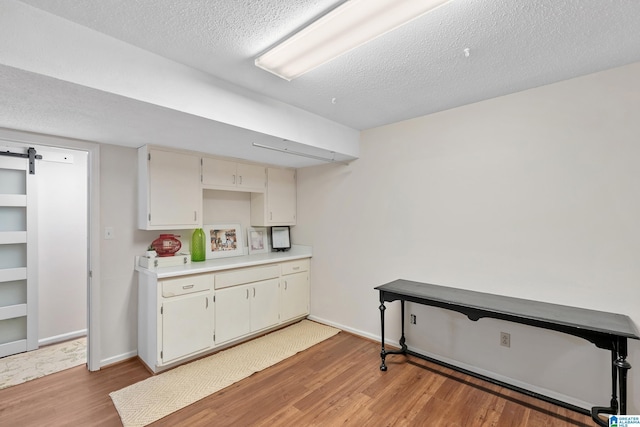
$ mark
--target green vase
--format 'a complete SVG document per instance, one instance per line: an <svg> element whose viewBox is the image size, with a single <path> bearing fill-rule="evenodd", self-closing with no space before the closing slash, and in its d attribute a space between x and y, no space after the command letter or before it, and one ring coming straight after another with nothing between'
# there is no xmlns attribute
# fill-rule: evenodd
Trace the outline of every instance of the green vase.
<svg viewBox="0 0 640 427"><path fill-rule="evenodd" d="M191 241L191 260L194 262L205 261L206 257L205 246L206 239L205 238L205 234L202 228L198 228L194 230Z"/></svg>

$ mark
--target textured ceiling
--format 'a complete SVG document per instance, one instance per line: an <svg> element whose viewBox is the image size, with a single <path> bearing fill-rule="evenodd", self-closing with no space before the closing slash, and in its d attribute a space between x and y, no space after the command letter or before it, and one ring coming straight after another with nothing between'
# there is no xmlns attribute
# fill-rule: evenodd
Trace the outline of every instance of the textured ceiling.
<svg viewBox="0 0 640 427"><path fill-rule="evenodd" d="M293 105L356 129L367 129L602 70L640 61L640 0L453 0L432 12L291 82L284 81L254 66L253 59L269 47L336 4L339 0L265 0L261 1L219 0L22 0L22 2L264 95Z"/></svg>

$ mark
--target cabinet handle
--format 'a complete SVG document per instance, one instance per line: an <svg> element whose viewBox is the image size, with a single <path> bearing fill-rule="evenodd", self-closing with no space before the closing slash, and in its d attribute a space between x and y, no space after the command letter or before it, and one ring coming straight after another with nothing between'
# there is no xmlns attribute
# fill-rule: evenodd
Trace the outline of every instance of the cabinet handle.
<svg viewBox="0 0 640 427"><path fill-rule="evenodd" d="M256 290L254 286L253 291L253 296L255 299L256 294Z"/></svg>
<svg viewBox="0 0 640 427"><path fill-rule="evenodd" d="M246 289L246 299L249 299L249 289Z"/></svg>
<svg viewBox="0 0 640 427"><path fill-rule="evenodd" d="M272 212L270 212L270 220L272 220L273 214L272 216Z"/></svg>
<svg viewBox="0 0 640 427"><path fill-rule="evenodd" d="M242 185L242 176L239 176L239 185Z"/></svg>
<svg viewBox="0 0 640 427"><path fill-rule="evenodd" d="M294 272L295 270L299 270L300 269L299 265L298 267L293 267Z"/></svg>
<svg viewBox="0 0 640 427"><path fill-rule="evenodd" d="M194 211L194 221L197 221L197 211Z"/></svg>
<svg viewBox="0 0 640 427"><path fill-rule="evenodd" d="M233 183L235 186L236 182L236 175L234 175L236 174L232 175L233 179Z"/></svg>
<svg viewBox="0 0 640 427"><path fill-rule="evenodd" d="M204 308L208 309L208 305L209 305L208 301L208 297L205 297L206 305L206 307Z"/></svg>
<svg viewBox="0 0 640 427"><path fill-rule="evenodd" d="M182 287L185 290L193 288L195 286L192 284L190 285L186 285Z"/></svg>
<svg viewBox="0 0 640 427"><path fill-rule="evenodd" d="M287 289L287 281L284 282L285 288L286 291Z"/></svg>

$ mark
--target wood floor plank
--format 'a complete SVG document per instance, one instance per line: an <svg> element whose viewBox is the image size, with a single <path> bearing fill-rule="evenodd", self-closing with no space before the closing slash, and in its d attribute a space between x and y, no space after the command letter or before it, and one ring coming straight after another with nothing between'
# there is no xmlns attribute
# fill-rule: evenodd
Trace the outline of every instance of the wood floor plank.
<svg viewBox="0 0 640 427"><path fill-rule="evenodd" d="M584 427L595 425L589 417L497 386L414 357L396 355L388 358L388 372L379 371L379 344L347 333L342 332L328 340L201 400L156 422L152 426L222 427L227 426L396 426L531 427L535 426ZM85 367L78 367L0 391L0 426L121 426L120 419L108 393L145 379L151 376L138 360L133 359L95 372L88 372Z"/></svg>
<svg viewBox="0 0 640 427"><path fill-rule="evenodd" d="M133 359L96 372L88 372L85 366L80 366L12 387L0 391L0 425L15 426L56 426L77 425L100 426L122 426L120 419L108 393L150 377L149 373L138 360Z"/></svg>

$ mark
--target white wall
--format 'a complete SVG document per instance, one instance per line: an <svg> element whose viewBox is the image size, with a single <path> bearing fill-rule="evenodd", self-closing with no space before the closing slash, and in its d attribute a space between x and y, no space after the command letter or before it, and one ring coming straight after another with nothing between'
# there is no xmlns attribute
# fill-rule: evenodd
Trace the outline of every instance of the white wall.
<svg viewBox="0 0 640 427"><path fill-rule="evenodd" d="M203 190L203 224L241 224L243 243L246 252L248 251L247 240L247 229L250 225L251 193L247 192L228 191L220 190ZM183 241L184 244L190 244L191 236L185 234Z"/></svg>
<svg viewBox="0 0 640 427"><path fill-rule="evenodd" d="M379 337L378 295L372 287L400 278L627 314L640 326L640 262L640 235L639 160L640 63L635 64L367 131L361 135L361 158L348 166L330 165L298 170L298 226L292 231L295 243L313 246L311 315L369 336ZM408 328L408 345L447 359L564 396L575 403L607 405L610 398L609 353L575 337L489 319L471 322L460 314L408 304L409 312L417 314L418 324ZM640 374L631 369L629 384L629 413L640 413ZM387 305L388 334L396 340L399 334L398 303ZM630 339L630 364L640 367L640 342ZM499 331L511 332L511 349L499 347Z"/></svg>
<svg viewBox="0 0 640 427"><path fill-rule="evenodd" d="M160 234L156 232L137 230L137 150L133 149L109 145L101 145L100 157L101 161L101 231L106 227L114 227L114 239L101 241L101 293L100 297L101 317L101 366L103 366L137 355L137 279L134 269L134 256L143 254L148 246Z"/></svg>

